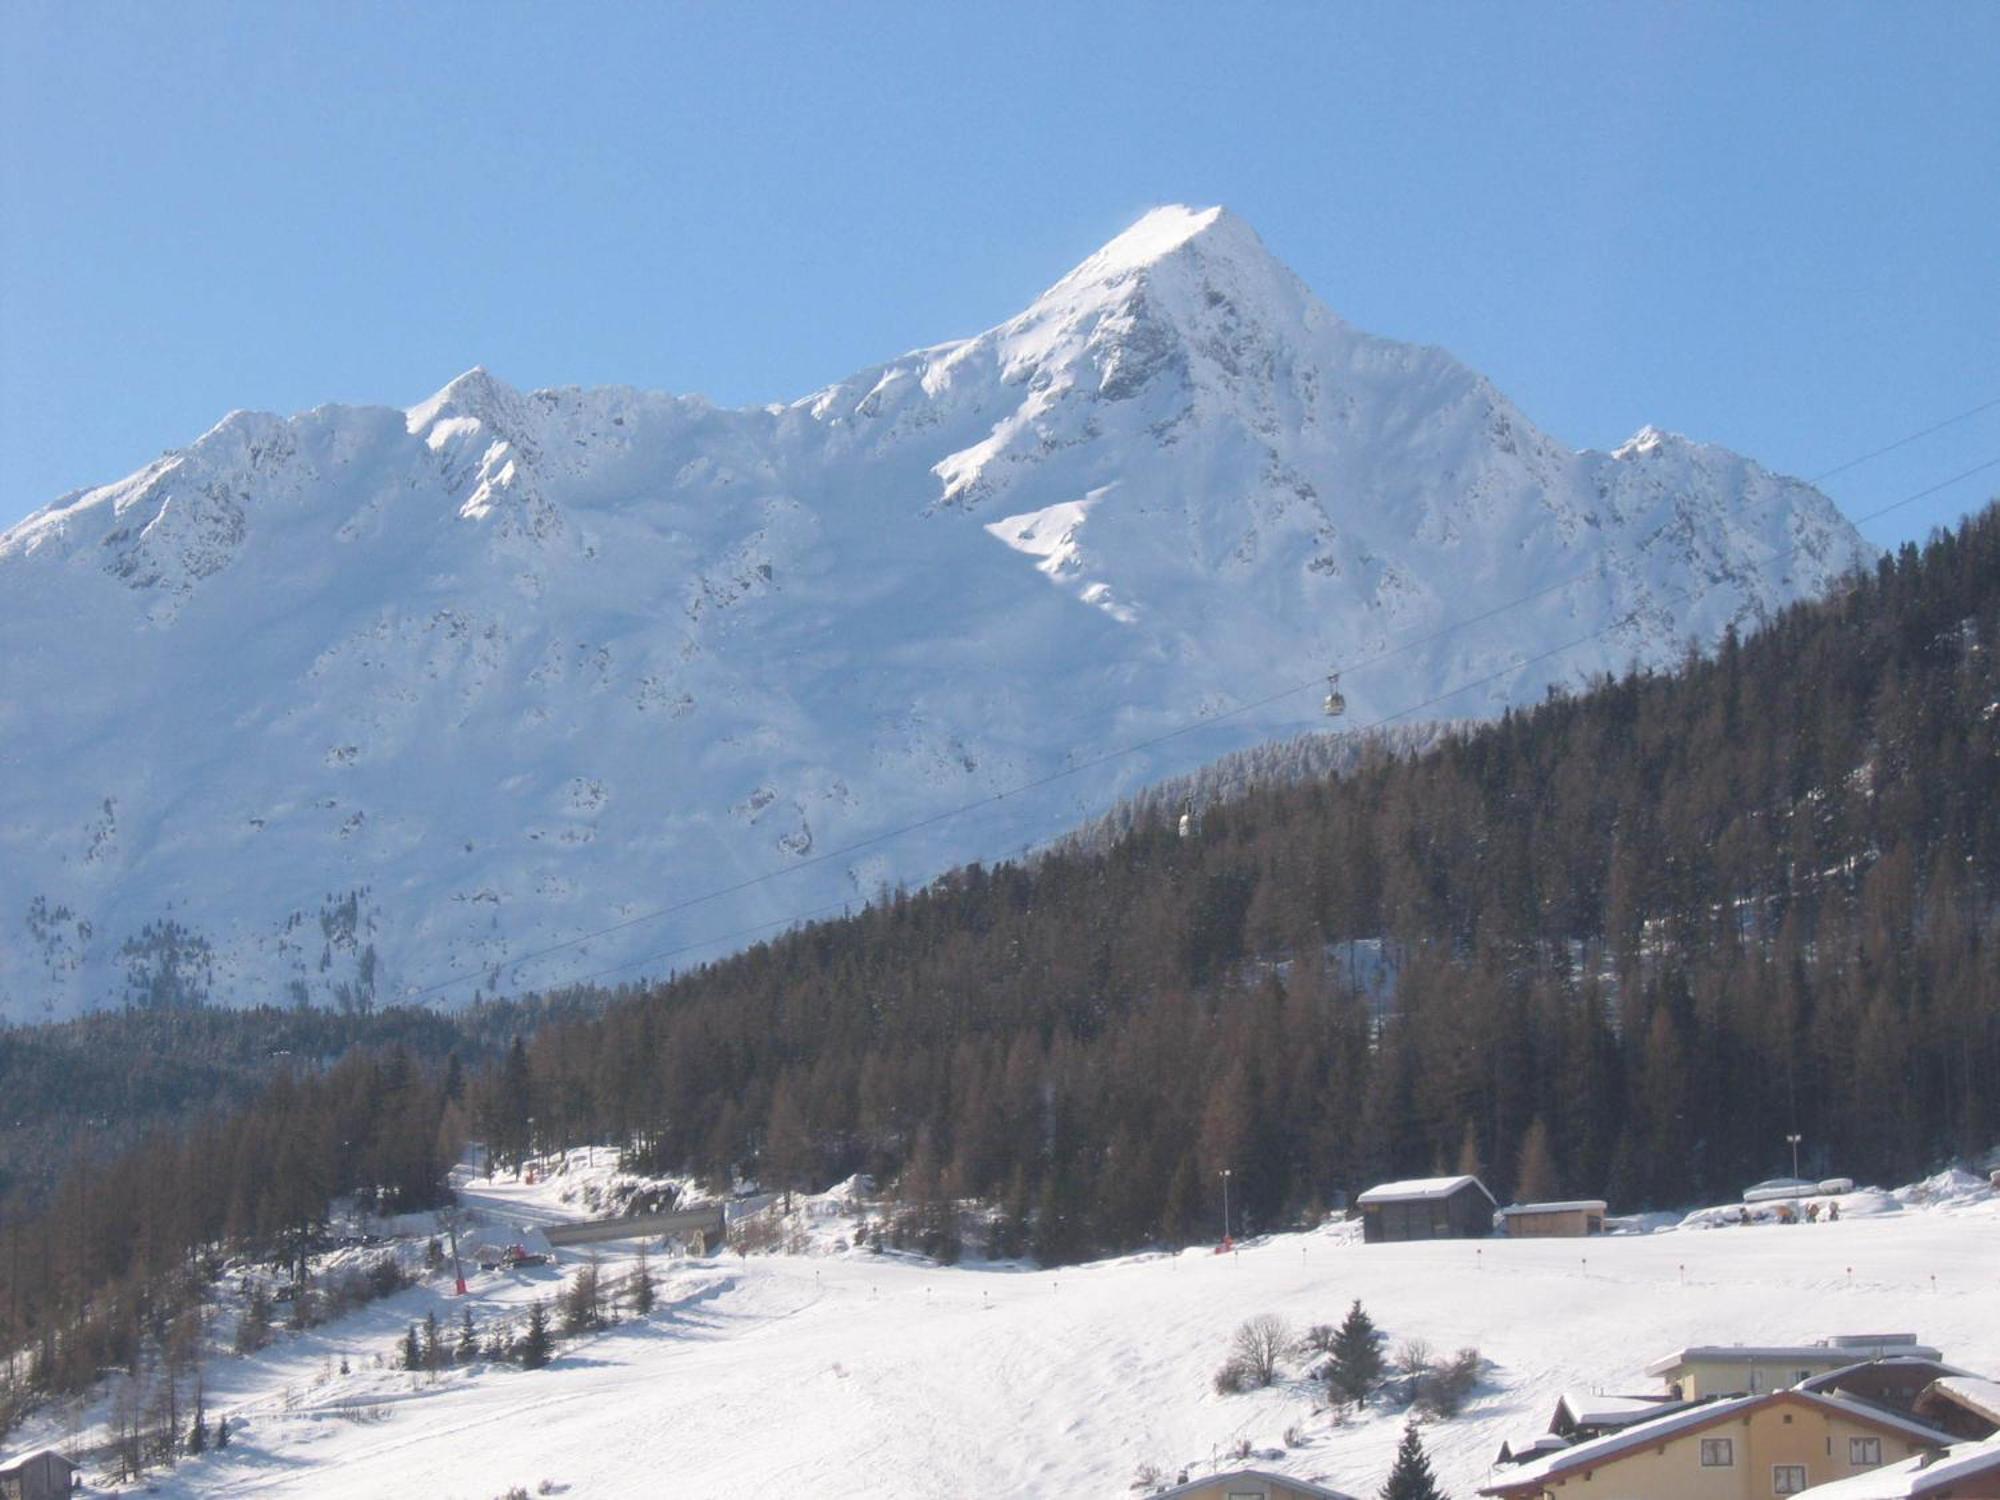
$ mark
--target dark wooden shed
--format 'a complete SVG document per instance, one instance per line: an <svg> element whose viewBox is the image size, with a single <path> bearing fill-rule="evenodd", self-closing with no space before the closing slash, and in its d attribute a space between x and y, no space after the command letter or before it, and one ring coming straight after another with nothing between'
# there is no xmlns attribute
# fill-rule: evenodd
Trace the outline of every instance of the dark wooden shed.
<svg viewBox="0 0 2000 1500"><path fill-rule="evenodd" d="M1364 1240L1369 1243L1433 1239L1485 1237L1492 1232L1496 1201L1476 1176L1461 1176L1391 1182L1362 1192L1358 1200L1363 1216Z"/></svg>
<svg viewBox="0 0 2000 1500"><path fill-rule="evenodd" d="M73 1491L77 1466L55 1450L46 1449L0 1467L0 1496L7 1500L65 1500Z"/></svg>

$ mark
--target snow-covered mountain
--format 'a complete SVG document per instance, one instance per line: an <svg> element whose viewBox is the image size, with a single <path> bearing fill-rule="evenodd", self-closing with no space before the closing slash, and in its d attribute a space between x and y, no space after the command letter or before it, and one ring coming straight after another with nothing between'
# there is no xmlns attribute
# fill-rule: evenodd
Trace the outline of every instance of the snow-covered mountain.
<svg viewBox="0 0 2000 1500"><path fill-rule="evenodd" d="M1413 708L1425 717L1483 715L1596 671L1658 661L1826 585L1870 550L1822 494L1732 453L1648 429L1611 454L1564 448L1449 354L1381 339L1346 325L1224 211L1155 210L999 328L892 360L791 404L740 410L630 389L516 391L477 369L412 409L325 407L289 419L243 412L121 482L68 495L0 535L0 1017L34 1019L127 999L352 1002L551 984L662 954L619 978L715 955L773 924L1051 836L1139 785L1319 720L1318 676L1340 664L1354 727ZM1099 756L1191 723L1198 727L1132 755ZM525 963L522 954L627 923Z"/></svg>

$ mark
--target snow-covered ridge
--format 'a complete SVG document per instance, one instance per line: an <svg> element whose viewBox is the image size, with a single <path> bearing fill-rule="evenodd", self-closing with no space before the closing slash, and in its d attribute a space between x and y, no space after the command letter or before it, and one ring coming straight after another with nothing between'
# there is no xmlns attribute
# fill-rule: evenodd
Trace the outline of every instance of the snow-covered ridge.
<svg viewBox="0 0 2000 1500"><path fill-rule="evenodd" d="M348 1003L554 982L755 928L1054 836L1146 783L1315 723L1314 679L1343 663L1353 726L1497 672L1435 713L1475 718L1598 670L1656 661L1819 590L1870 551L1821 494L1730 452L1647 430L1613 454L1576 451L1542 434L1486 380L1441 351L1392 343L1344 324L1226 211L1161 208L993 330L903 355L792 403L744 409L622 388L521 391L477 368L409 409L325 407L290 418L241 412L123 481L66 496L0 535L0 934L0 1018L64 1014L136 993ZM807 862L1297 684L1297 695L854 855ZM512 969L512 956L801 864L807 869ZM1541 590L1537 598L1466 631L1440 629ZM1516 663L1595 630L1587 645L1526 668Z"/></svg>

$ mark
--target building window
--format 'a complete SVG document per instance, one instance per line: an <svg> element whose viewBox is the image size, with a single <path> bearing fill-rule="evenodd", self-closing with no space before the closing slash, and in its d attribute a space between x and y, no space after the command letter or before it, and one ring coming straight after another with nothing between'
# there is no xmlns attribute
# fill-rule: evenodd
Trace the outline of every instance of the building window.
<svg viewBox="0 0 2000 1500"><path fill-rule="evenodd" d="M1807 1488L1807 1471L1805 1465L1773 1465L1773 1494L1781 1496L1798 1494Z"/></svg>
<svg viewBox="0 0 2000 1500"><path fill-rule="evenodd" d="M1702 1467L1733 1467L1733 1438L1704 1438L1700 1444L1700 1462Z"/></svg>
<svg viewBox="0 0 2000 1500"><path fill-rule="evenodd" d="M1880 1465L1882 1461L1880 1438L1851 1437L1849 1441L1850 1465L1859 1467Z"/></svg>

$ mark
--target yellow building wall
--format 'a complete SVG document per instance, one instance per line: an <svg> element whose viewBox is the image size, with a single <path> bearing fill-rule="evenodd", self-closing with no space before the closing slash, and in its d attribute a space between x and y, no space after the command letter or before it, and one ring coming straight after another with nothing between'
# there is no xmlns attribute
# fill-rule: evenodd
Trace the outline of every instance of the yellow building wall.
<svg viewBox="0 0 2000 1500"><path fill-rule="evenodd" d="M1849 1437L1880 1438L1883 1465L1895 1463L1924 1450L1925 1445L1885 1433L1881 1429L1803 1406L1779 1405L1739 1418L1690 1431L1608 1461L1593 1471L1576 1472L1553 1479L1546 1493L1561 1500L1774 1500L1774 1465L1804 1465L1807 1487L1846 1478L1872 1467L1849 1464ZM1701 1440L1726 1437L1734 1442L1734 1465L1704 1468L1700 1462Z"/></svg>
<svg viewBox="0 0 2000 1500"><path fill-rule="evenodd" d="M1855 1363L1852 1351L1828 1351L1825 1356L1797 1356L1778 1362L1745 1363L1740 1361L1692 1361L1665 1377L1666 1383L1681 1385L1683 1399L1695 1400L1710 1396L1743 1393L1765 1394L1797 1384L1803 1370L1810 1377Z"/></svg>

